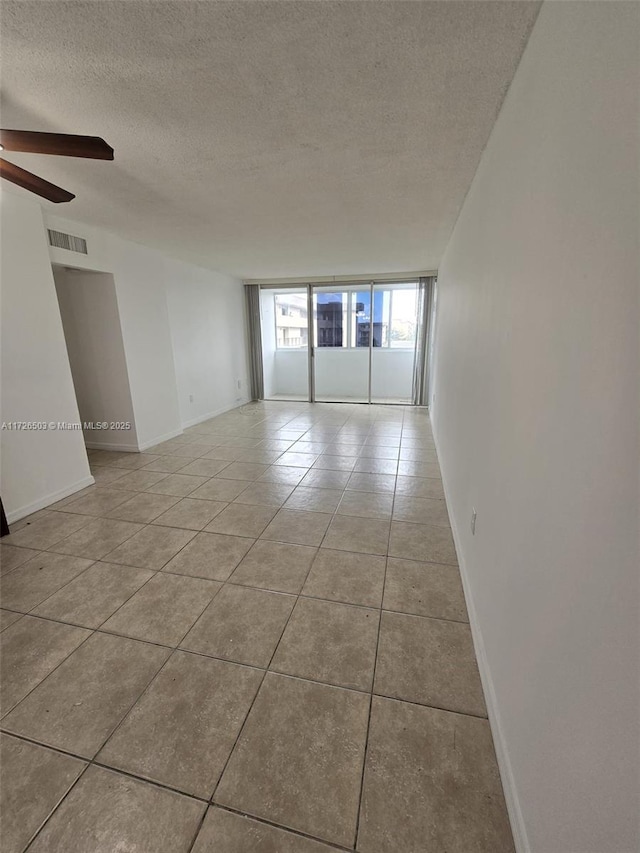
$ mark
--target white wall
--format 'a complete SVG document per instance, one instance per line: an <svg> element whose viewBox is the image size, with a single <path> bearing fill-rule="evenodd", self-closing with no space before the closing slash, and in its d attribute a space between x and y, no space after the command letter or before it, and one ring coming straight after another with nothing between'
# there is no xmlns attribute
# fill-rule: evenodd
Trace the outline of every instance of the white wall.
<svg viewBox="0 0 640 853"><path fill-rule="evenodd" d="M54 277L78 408L82 422L131 424L130 429L116 428L85 430L85 441L88 446L106 449L137 450L138 444L114 279L113 274L90 272L54 267Z"/></svg>
<svg viewBox="0 0 640 853"><path fill-rule="evenodd" d="M232 277L175 261L166 261L165 272L168 288L168 308L174 356L180 414L182 427L191 425L249 401L249 384L244 317L244 289L240 281Z"/></svg>
<svg viewBox="0 0 640 853"><path fill-rule="evenodd" d="M106 323L114 330L116 306L135 427L127 436L133 446L126 449L143 449L182 432L183 426L246 401L248 388L243 291L240 281L175 261L145 247L125 241L106 232L43 211L39 203L20 190L3 193L2 220L2 347L3 359L2 416L5 421L80 421L51 265L76 268L81 281L110 280L115 286L115 304L112 290L103 318L104 345L120 346L116 335L107 334ZM2 496L9 519L13 521L93 482L88 467L82 432L33 432L21 434L2 431ZM87 239L88 255L47 246L47 227ZM191 393L195 404L187 402Z"/></svg>
<svg viewBox="0 0 640 853"><path fill-rule="evenodd" d="M3 190L1 200L2 260L1 264L2 364L2 388L1 421L80 423L44 231L41 206L36 202ZM10 522L93 483L88 465L82 432L46 429L17 431L2 429L1 434L2 474L0 488L4 506Z"/></svg>
<svg viewBox="0 0 640 853"><path fill-rule="evenodd" d="M434 428L510 808L519 850L537 853L631 853L640 849L638 794L639 651L638 616L638 31L640 6L630 3L545 3L489 142L440 267L435 375ZM471 507L477 508L476 535L470 533Z"/></svg>
<svg viewBox="0 0 640 853"><path fill-rule="evenodd" d="M49 251L52 263L112 273L114 278L136 426L138 446L143 449L181 432L182 428L178 403L174 361L167 303L166 258L156 251L121 239L102 230L46 213L45 218L46 226L87 239L88 252L87 256L51 247Z"/></svg>

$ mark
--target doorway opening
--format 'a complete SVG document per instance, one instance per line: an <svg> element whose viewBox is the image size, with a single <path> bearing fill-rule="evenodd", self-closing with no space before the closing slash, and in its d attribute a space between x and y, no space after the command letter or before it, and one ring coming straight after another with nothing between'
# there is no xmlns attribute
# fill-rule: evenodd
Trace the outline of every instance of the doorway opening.
<svg viewBox="0 0 640 853"><path fill-rule="evenodd" d="M53 272L67 351L86 448L134 452L138 450L134 414L118 307L114 277L111 273L96 272L54 265Z"/></svg>

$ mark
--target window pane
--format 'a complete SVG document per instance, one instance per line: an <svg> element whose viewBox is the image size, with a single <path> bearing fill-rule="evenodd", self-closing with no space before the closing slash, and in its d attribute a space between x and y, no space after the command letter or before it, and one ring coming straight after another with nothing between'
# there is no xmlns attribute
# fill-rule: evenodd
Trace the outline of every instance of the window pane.
<svg viewBox="0 0 640 853"><path fill-rule="evenodd" d="M274 296L276 324L276 342L277 348L299 348L307 346L308 336L307 297L301 294L278 294Z"/></svg>
<svg viewBox="0 0 640 853"><path fill-rule="evenodd" d="M354 325L354 346L368 348L371 329L371 316L370 309L371 303L370 290L354 293L353 299ZM383 347L388 346L389 321L389 309L390 295L388 291L374 291L373 312L373 347Z"/></svg>
<svg viewBox="0 0 640 853"><path fill-rule="evenodd" d="M347 347L347 337L346 313L348 294L331 292L325 293L314 293L316 322L316 347Z"/></svg>
<svg viewBox="0 0 640 853"><path fill-rule="evenodd" d="M417 291L414 287L406 290L402 289L393 290L391 323L390 328L390 347L395 348L414 348L416 336L416 309Z"/></svg>

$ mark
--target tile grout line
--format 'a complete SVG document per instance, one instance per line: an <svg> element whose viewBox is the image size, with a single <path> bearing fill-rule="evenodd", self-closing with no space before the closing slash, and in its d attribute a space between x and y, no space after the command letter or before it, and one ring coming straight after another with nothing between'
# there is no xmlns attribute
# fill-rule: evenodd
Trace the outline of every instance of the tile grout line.
<svg viewBox="0 0 640 853"><path fill-rule="evenodd" d="M300 593L306 582L316 556L310 563L305 578L300 586L300 590L292 607L265 669L263 676L249 708L225 763L221 771L209 801L212 806L215 795L222 780L227 767L238 744L242 733L269 671L274 658L294 612L300 597Z"/></svg>
<svg viewBox="0 0 640 853"><path fill-rule="evenodd" d="M388 533L384 575L382 589L377 636L371 685L371 691L367 724L359 794L353 845L354 850L357 849L360 831L360 824L363 806L364 786L369 750L371 724L376 674L377 670L380 640L382 624L383 607L391 537L396 491L394 486L391 516ZM395 482L397 486L397 473Z"/></svg>

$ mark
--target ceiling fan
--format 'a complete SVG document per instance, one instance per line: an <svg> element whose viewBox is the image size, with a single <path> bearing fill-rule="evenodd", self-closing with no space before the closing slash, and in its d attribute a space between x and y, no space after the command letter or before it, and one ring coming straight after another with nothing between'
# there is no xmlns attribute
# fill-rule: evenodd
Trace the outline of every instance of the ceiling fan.
<svg viewBox="0 0 640 853"><path fill-rule="evenodd" d="M3 129L0 132L0 150L106 160L114 160L114 150L101 137ZM55 203L70 202L75 195L29 172L6 160L0 158L0 176L25 189Z"/></svg>

